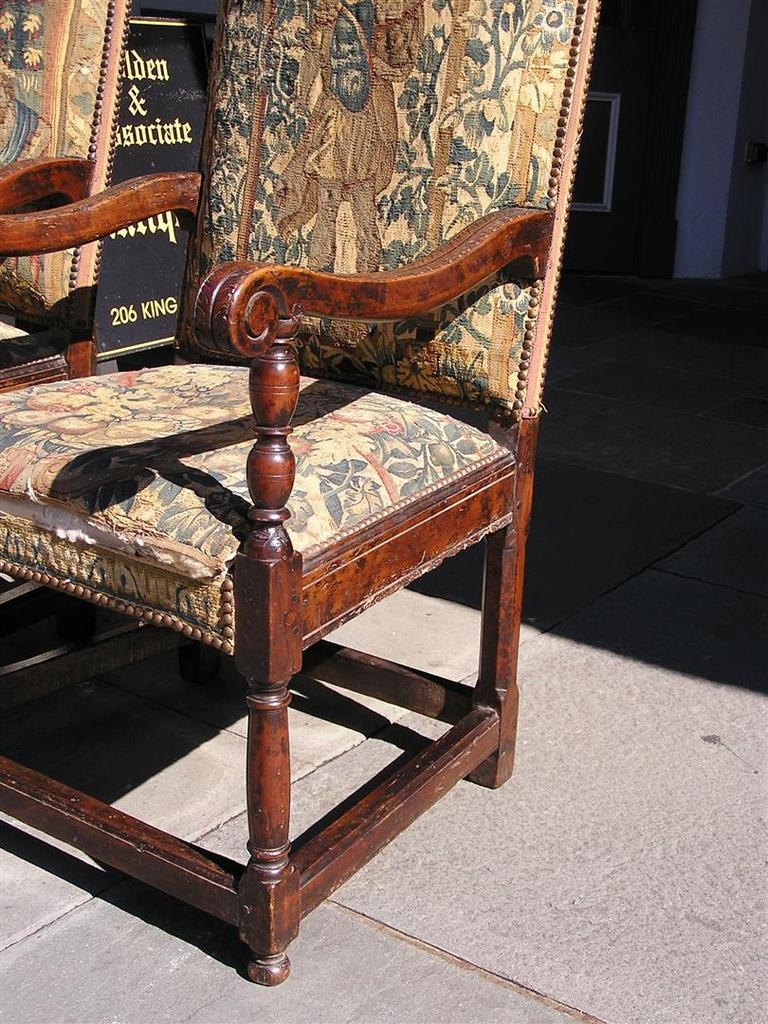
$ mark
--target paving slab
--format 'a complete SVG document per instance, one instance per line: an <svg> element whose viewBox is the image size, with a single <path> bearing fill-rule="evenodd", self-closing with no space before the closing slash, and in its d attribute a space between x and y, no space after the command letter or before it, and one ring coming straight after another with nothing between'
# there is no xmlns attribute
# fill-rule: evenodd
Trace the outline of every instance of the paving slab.
<svg viewBox="0 0 768 1024"><path fill-rule="evenodd" d="M576 349L558 344L555 338L548 354L546 382L548 395L549 388L560 380L610 360L612 352L609 342L599 342ZM545 396L545 405L548 400Z"/></svg>
<svg viewBox="0 0 768 1024"><path fill-rule="evenodd" d="M614 652L643 664L656 665L687 677L768 693L768 600L761 596L740 592L694 579L687 579L652 569L626 583L583 614L574 617L556 627L559 634L595 648Z"/></svg>
<svg viewBox="0 0 768 1024"><path fill-rule="evenodd" d="M186 683L179 677L174 653L107 675L105 679L68 688L7 715L0 729L0 745L7 755L183 837L194 838L243 812L246 719L243 714L243 683L229 658L223 661L220 677L206 686ZM333 636L336 641L379 654L396 655L403 663L460 679L476 667L480 616L474 611L417 594L404 594L380 604ZM290 713L294 780L306 774L398 720L405 710L375 700L298 680ZM24 838L28 830L14 831L5 836L8 844L2 854L4 918L3 942L15 942L86 900L95 886L99 891L114 881L114 876L102 877L84 864L65 879L56 878L20 850L34 841ZM244 841L236 825L240 849Z"/></svg>
<svg viewBox="0 0 768 1024"><path fill-rule="evenodd" d="M97 797L182 838L193 839L240 813L245 808L244 775L245 742L241 737L213 728L100 683L88 683L65 689L5 714L0 725L0 747L4 755ZM52 878L46 858L56 855L34 839L37 834L23 826L4 826L0 838L0 863L4 942L12 942L40 928L114 881L114 874L104 878L94 871L92 862L78 854L64 878Z"/></svg>
<svg viewBox="0 0 768 1024"><path fill-rule="evenodd" d="M712 340L724 346L728 345L735 339L741 344L768 348L768 308L739 308L708 305L710 306L696 308L689 314L674 321L673 330L694 336L703 340ZM752 292L750 298L760 296L759 302L764 306L765 294Z"/></svg>
<svg viewBox="0 0 768 1024"><path fill-rule="evenodd" d="M660 286L653 289L618 295L590 308L620 316L628 327L638 324L654 324L692 315L702 308L701 303L675 294L668 287Z"/></svg>
<svg viewBox="0 0 768 1024"><path fill-rule="evenodd" d="M0 726L0 744L5 754L183 837L193 838L244 812L245 720L242 682L230 659L224 659L219 679L202 686L181 681L173 653L110 674L102 680L67 689L15 710ZM476 667L480 616L474 611L417 594L404 594L380 604L333 636L334 640L378 654L396 655L405 664L462 679ZM7 944L33 932L113 883L116 876L102 872L86 859L63 879L23 853L30 845L46 858L46 847L27 836L28 828L7 830L1 859L4 909L2 940ZM383 702L298 680L290 713L294 780L396 722L406 711ZM239 819L232 828L241 850L247 830Z"/></svg>
<svg viewBox="0 0 768 1024"><path fill-rule="evenodd" d="M4 815L0 817L0 900L2 907L0 918L0 950L20 941L116 883L121 875L96 864L83 854L26 826L20 825Z"/></svg>
<svg viewBox="0 0 768 1024"><path fill-rule="evenodd" d="M650 572L618 589L570 622L572 636L545 635L524 645L522 655L523 694L519 762L514 782L493 793L462 782L333 897L346 906L606 1021L636 1024L765 1024L768 1007L768 966L766 962L765 815L768 761L765 700L746 686L766 665L765 636L755 632L754 602L765 600ZM303 782L317 793L359 776L377 740L365 744ZM730 685L713 685L695 674L702 662L724 663L728 649L742 640L736 625L746 619L751 630L752 646L733 660ZM637 631L664 634L638 658L623 653L631 622ZM711 616L691 631L701 591L705 589L723 624L719 634L711 635ZM677 670L653 655L678 647ZM670 613L679 606L687 610L688 634L680 633L681 616ZM593 638L617 634L612 649L601 648Z"/></svg>
<svg viewBox="0 0 768 1024"><path fill-rule="evenodd" d="M145 699L244 738L247 734L247 718L245 700L245 682L236 670L232 658L223 658L218 676L204 684L188 683L180 677L174 653L104 675L103 680L123 691L131 692ZM381 730L398 716L400 710L376 701L352 705L340 695L333 699L327 690L323 701L301 693L296 694L289 712L296 753L294 772L296 778L355 745L365 737Z"/></svg>
<svg viewBox="0 0 768 1024"><path fill-rule="evenodd" d="M399 661L409 666L459 680L476 670L479 644L480 620L476 613L431 596L402 591L386 599L329 635L333 642ZM194 685L186 682L179 676L174 653L143 663L139 671L133 667L113 672L102 677L113 685L243 736L247 729L247 718L244 712L244 683L231 658L222 657L221 672L210 684ZM339 698L337 737L333 736L333 719L329 723L328 745L325 751L316 744L320 762L310 755L307 760L313 766L341 752L353 732L357 741L383 728L402 714L402 710L373 698L359 697L354 708ZM331 707L315 707L310 696L297 692L291 709L296 719L292 726L295 733L317 727L308 719L329 718Z"/></svg>
<svg viewBox="0 0 768 1024"><path fill-rule="evenodd" d="M542 454L574 464L619 473L624 476L704 492L722 488L764 464L768 455L768 435L760 429L668 410L662 416L648 406L600 397L578 394L553 387L548 390L547 406L549 413L543 420L540 432L540 450Z"/></svg>
<svg viewBox="0 0 768 1024"><path fill-rule="evenodd" d="M399 661L410 666L458 680L477 670L480 622L478 613L433 597L403 591L385 600L328 636L334 642ZM354 700L332 687L313 687L297 679L290 713L292 738L297 762L296 778L380 731L405 714L402 709L373 698L355 696ZM112 685L245 738L248 720L244 712L244 683L230 658L223 658L220 677L204 685L191 685L180 678L173 653L144 663L138 671L134 666L102 677Z"/></svg>
<svg viewBox="0 0 768 1024"><path fill-rule="evenodd" d="M477 670L480 630L480 615L440 598L404 590L382 602L336 631L331 637L336 642L459 682Z"/></svg>
<svg viewBox="0 0 768 1024"><path fill-rule="evenodd" d="M628 331L587 349L588 357L594 361L600 353L607 358L718 376L751 384L768 379L768 351L764 347L743 343L743 339L734 331L723 341L700 335L677 319Z"/></svg>
<svg viewBox="0 0 768 1024"><path fill-rule="evenodd" d="M97 681L70 687L7 713L0 724L0 747L5 755L159 826L187 839L199 835L208 821L211 825L233 816L244 806L242 768L245 749L243 738L140 699Z"/></svg>
<svg viewBox="0 0 768 1024"><path fill-rule="evenodd" d="M768 271L754 271L739 275L729 279L729 284L740 287L764 291L768 291Z"/></svg>
<svg viewBox="0 0 768 1024"><path fill-rule="evenodd" d="M681 369L671 368L660 374L657 368L640 363L616 361L603 363L568 376L558 376L558 387L566 390L635 402L641 402L645 405L684 412L701 413L720 406L733 409L735 403L724 404L732 399L739 399L754 388L746 383L708 374L703 374ZM730 415L715 413L718 417L755 425L746 420L736 420L732 411Z"/></svg>
<svg viewBox="0 0 768 1024"><path fill-rule="evenodd" d="M391 770L404 751L412 751L427 742L423 735L430 727L418 716L408 713L405 725L397 725L381 734L384 738L367 740L352 751L302 778L292 789L290 836L292 841L314 826L338 805L363 789L381 773ZM247 861L246 843L248 835L247 819L244 813L214 828L198 841L201 847L243 864ZM448 727L439 725L440 731Z"/></svg>
<svg viewBox="0 0 768 1024"><path fill-rule="evenodd" d="M768 509L744 507L658 563L659 568L682 575L768 597Z"/></svg>
<svg viewBox="0 0 768 1024"><path fill-rule="evenodd" d="M714 496L692 494L679 489L631 479L542 457L537 462L533 510L524 599L524 621L536 629L524 630L525 640L571 615L621 583L734 512L740 506ZM477 545L445 563L413 585L411 589L477 608L481 604L484 545Z"/></svg>
<svg viewBox="0 0 768 1024"><path fill-rule="evenodd" d="M768 274L764 272L751 275L744 275L726 280L690 279L682 279L668 282L666 290L673 296L709 306L731 307L743 310L762 310L768 313Z"/></svg>
<svg viewBox="0 0 768 1024"><path fill-rule="evenodd" d="M579 348L617 336L642 325L645 321L641 319L635 319L628 322L622 313L603 309L602 305L577 306L560 303L557 307L553 325L552 344L558 347Z"/></svg>
<svg viewBox="0 0 768 1024"><path fill-rule="evenodd" d="M700 310L698 304L673 295L665 288L617 290L612 296L605 292L600 301L586 302L573 280L561 295L557 308L553 328L553 343L559 347L581 348L644 326L673 322L678 319L686 320Z"/></svg>
<svg viewBox="0 0 768 1024"><path fill-rule="evenodd" d="M759 506L763 508L768 508L768 463L752 473L745 476L720 492L721 496L742 502Z"/></svg>
<svg viewBox="0 0 768 1024"><path fill-rule="evenodd" d="M656 287L663 287L666 282L656 282L631 276L609 275L569 274L565 272L561 280L558 295L560 304L581 306L592 305L629 295L644 294L654 291Z"/></svg>
<svg viewBox="0 0 768 1024"><path fill-rule="evenodd" d="M727 420L731 422L743 423L752 426L768 429L768 398L757 396L753 397L747 396L728 403L713 410L711 415L718 419Z"/></svg>
<svg viewBox="0 0 768 1024"><path fill-rule="evenodd" d="M503 1020L523 1024L568 1024L574 1017L515 989L508 984L414 946L337 907L323 906L308 918L293 949L294 972L289 982L276 989L262 989L241 978L234 968L243 955L234 929L135 883L127 882L110 892L109 900L97 899L3 954L3 1017L5 1024L146 1024L254 1024L260 1022L339 1024L422 1024L426 1020L470 1024L483 1020Z"/></svg>

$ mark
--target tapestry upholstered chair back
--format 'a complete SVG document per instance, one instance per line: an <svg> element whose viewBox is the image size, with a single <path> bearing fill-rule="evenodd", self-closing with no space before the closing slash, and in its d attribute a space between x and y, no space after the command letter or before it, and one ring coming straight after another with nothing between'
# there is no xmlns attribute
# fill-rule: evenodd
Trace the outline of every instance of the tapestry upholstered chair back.
<svg viewBox="0 0 768 1024"><path fill-rule="evenodd" d="M104 190L110 175L109 141L117 102L117 79L130 4L125 0L0 0L0 169L22 160L49 157L77 157L91 160L94 168L90 183L91 194ZM98 244L91 244L80 248L37 256L0 258L0 311L35 321L61 321L70 326L88 326L98 261Z"/></svg>
<svg viewBox="0 0 768 1024"><path fill-rule="evenodd" d="M569 0L226 0L220 12L217 58L212 74L201 218L190 268L189 295L208 270L222 261L247 259L349 273L396 268L425 255L488 212L511 206L558 210L553 252L558 262L567 204L556 200L571 187L587 61L578 61L586 6ZM301 366L308 373L486 407L500 417L537 412L558 267L541 285L496 277L432 316L391 324L311 322L304 331Z"/></svg>

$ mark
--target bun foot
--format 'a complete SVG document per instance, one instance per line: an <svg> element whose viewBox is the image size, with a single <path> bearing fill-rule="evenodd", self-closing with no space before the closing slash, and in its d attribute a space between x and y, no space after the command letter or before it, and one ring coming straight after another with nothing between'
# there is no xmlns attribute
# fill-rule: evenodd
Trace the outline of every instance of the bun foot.
<svg viewBox="0 0 768 1024"><path fill-rule="evenodd" d="M288 978L291 969L290 960L285 953L272 956L250 960L247 967L247 974L250 981L265 986L275 986L280 984Z"/></svg>

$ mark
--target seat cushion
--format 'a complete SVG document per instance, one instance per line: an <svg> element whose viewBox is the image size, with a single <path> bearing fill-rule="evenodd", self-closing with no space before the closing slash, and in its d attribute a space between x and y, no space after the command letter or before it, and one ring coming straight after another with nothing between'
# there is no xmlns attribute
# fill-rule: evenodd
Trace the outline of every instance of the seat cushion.
<svg viewBox="0 0 768 1024"><path fill-rule="evenodd" d="M187 365L63 382L0 396L0 570L34 578L186 632L229 649L234 628L228 568L247 529L248 491L245 476L246 458L256 436L248 398L247 368ZM507 455L488 435L446 414L350 385L304 378L291 443L298 463L288 526L295 547L307 557L482 466Z"/></svg>

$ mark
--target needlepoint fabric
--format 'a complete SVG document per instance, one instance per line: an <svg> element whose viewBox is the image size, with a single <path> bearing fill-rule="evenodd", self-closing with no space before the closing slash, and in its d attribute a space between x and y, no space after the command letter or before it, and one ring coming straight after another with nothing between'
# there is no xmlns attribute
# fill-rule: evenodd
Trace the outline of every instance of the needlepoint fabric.
<svg viewBox="0 0 768 1024"><path fill-rule="evenodd" d="M485 214L509 206L553 208L559 177L553 161L559 122L565 122L565 87L579 6L567 0L230 0L221 9L218 59L212 75L202 214L188 289L192 297L202 276L222 260L247 259L349 273L399 267L424 255ZM311 322L302 340L301 357L306 372L440 396L464 403L517 412L524 333L536 302L532 286L500 276L432 315L391 325Z"/></svg>
<svg viewBox="0 0 768 1024"><path fill-rule="evenodd" d="M42 386L0 395L0 561L12 572L21 569L45 574L54 584L69 583L115 600L170 616L211 636L220 635L221 594L228 568L249 528L246 513L251 504L244 471L256 434L248 396L247 368L188 365L94 377ZM461 479L470 472L505 457L506 452L485 433L450 416L399 399L337 382L304 378L291 441L297 464L287 527L296 549L307 557Z"/></svg>
<svg viewBox="0 0 768 1024"><path fill-rule="evenodd" d="M90 158L94 164L91 191L100 192L109 181L109 145L117 99L120 61L129 6L128 0L0 0L0 169L20 160L49 157ZM68 300L76 289L89 289L95 281L95 246L86 249L14 258L0 258L0 307L13 314L40 319L73 320L84 324L90 311L88 295L79 295L74 308Z"/></svg>

